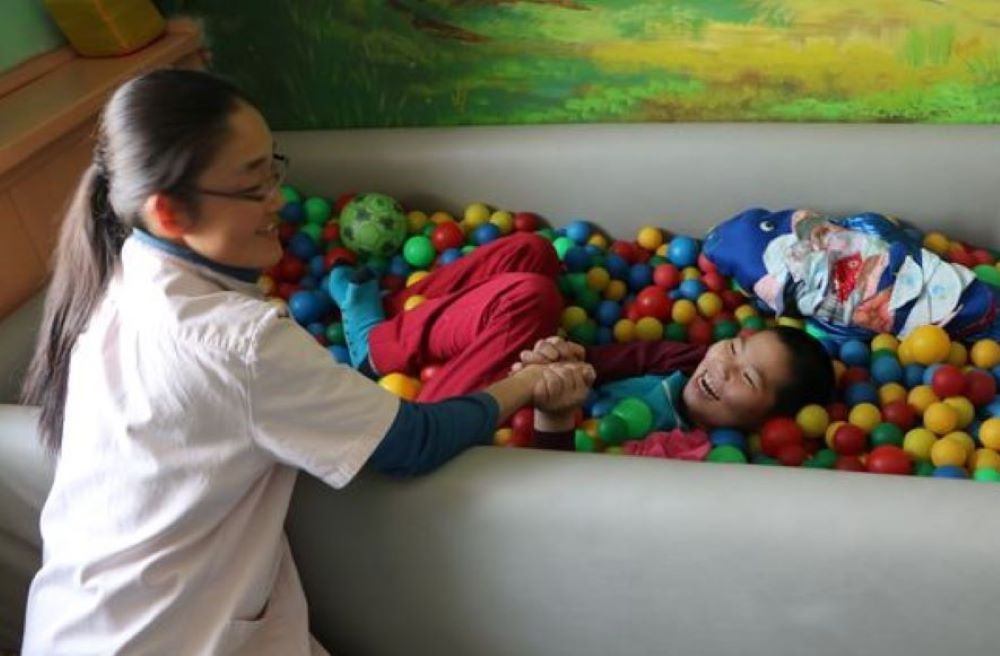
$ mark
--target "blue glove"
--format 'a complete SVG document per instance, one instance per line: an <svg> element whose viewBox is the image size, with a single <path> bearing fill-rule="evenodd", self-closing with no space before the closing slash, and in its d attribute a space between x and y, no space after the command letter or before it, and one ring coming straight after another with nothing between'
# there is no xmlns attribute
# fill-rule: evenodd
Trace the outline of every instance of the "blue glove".
<svg viewBox="0 0 1000 656"><path fill-rule="evenodd" d="M352 367L358 368L368 361L369 349L369 332L385 319L378 282L370 270L363 267L355 270L348 266L337 266L330 272L326 287L330 296L340 309L348 349Z"/></svg>

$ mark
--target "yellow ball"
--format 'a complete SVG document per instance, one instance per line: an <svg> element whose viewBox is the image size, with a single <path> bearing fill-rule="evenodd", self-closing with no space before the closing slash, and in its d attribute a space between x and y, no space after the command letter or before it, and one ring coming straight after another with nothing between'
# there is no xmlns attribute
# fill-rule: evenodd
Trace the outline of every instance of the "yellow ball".
<svg viewBox="0 0 1000 656"><path fill-rule="evenodd" d="M502 428L495 431L494 435L493 444L496 446L507 446L510 442L513 436L513 429L509 428Z"/></svg>
<svg viewBox="0 0 1000 656"><path fill-rule="evenodd" d="M407 221L409 233L414 234L422 231L429 221L427 214L418 210L413 210L407 213Z"/></svg>
<svg viewBox="0 0 1000 656"><path fill-rule="evenodd" d="M657 249L655 253L658 256L663 257L667 257L669 244L665 242L659 247Z"/></svg>
<svg viewBox="0 0 1000 656"><path fill-rule="evenodd" d="M939 255L944 255L949 251L951 244L950 240L943 234L939 232L928 232L925 237L923 244L925 248Z"/></svg>
<svg viewBox="0 0 1000 656"><path fill-rule="evenodd" d="M976 444L974 439L967 433L963 431L954 431L947 434L941 439L951 439L961 444L966 451L967 457L971 457L976 452Z"/></svg>
<svg viewBox="0 0 1000 656"><path fill-rule="evenodd" d="M589 288L598 292L604 291L608 286L611 280L609 272L604 267L593 267L587 273L587 283Z"/></svg>
<svg viewBox="0 0 1000 656"><path fill-rule="evenodd" d="M499 210L500 211L493 212L489 219L489 222L498 227L503 235L510 234L513 230L513 217L510 212Z"/></svg>
<svg viewBox="0 0 1000 656"><path fill-rule="evenodd" d="M404 311L410 310L416 307L425 301L427 299L423 296L418 294L414 294L406 299L404 302Z"/></svg>
<svg viewBox="0 0 1000 656"><path fill-rule="evenodd" d="M782 316L783 317L778 317L777 321L778 325L800 329L804 329L804 323L802 320L790 317Z"/></svg>
<svg viewBox="0 0 1000 656"><path fill-rule="evenodd" d="M464 222L476 227L489 220L491 213L489 207L482 203L472 203L464 210Z"/></svg>
<svg viewBox="0 0 1000 656"><path fill-rule="evenodd" d="M632 320L626 319L621 319L616 322L613 328L613 334L616 342L623 343L633 342L636 338L636 325Z"/></svg>
<svg viewBox="0 0 1000 656"><path fill-rule="evenodd" d="M840 427L845 425L848 423L842 420L838 420L830 423L826 429L824 436L825 442L828 448L833 449L833 439L835 434Z"/></svg>
<svg viewBox="0 0 1000 656"><path fill-rule="evenodd" d="M904 339L900 344L897 350L897 356L901 364L904 366L915 363L916 361L913 355L912 346Z"/></svg>
<svg viewBox="0 0 1000 656"><path fill-rule="evenodd" d="M679 299L673 305L671 309L671 316L674 321L686 325L691 323L697 316L697 308L693 302L688 299Z"/></svg>
<svg viewBox="0 0 1000 656"><path fill-rule="evenodd" d="M861 403L854 406L850 411L848 418L849 423L854 425L869 433L881 422L881 412L878 407L870 403Z"/></svg>
<svg viewBox="0 0 1000 656"><path fill-rule="evenodd" d="M930 405L940 400L930 385L920 385L911 389L907 397L908 404L922 414L927 410Z"/></svg>
<svg viewBox="0 0 1000 656"><path fill-rule="evenodd" d="M947 466L964 466L968 457L965 447L957 440L946 438L941 438L932 445L930 452L930 460L936 467Z"/></svg>
<svg viewBox="0 0 1000 656"><path fill-rule="evenodd" d="M976 450L969 460L970 469L976 470L985 468L996 469L1000 469L1000 453L988 448L981 448Z"/></svg>
<svg viewBox="0 0 1000 656"><path fill-rule="evenodd" d="M419 380L412 378L400 373L391 373L379 379L379 385L391 392L404 399L411 401L415 400L419 393L421 388L421 384Z"/></svg>
<svg viewBox="0 0 1000 656"><path fill-rule="evenodd" d="M757 310L748 304L743 304L736 308L734 312L735 319L740 322L741 322L751 317L759 315L758 314Z"/></svg>
<svg viewBox="0 0 1000 656"><path fill-rule="evenodd" d="M926 461L930 460L931 449L938 439L934 433L924 428L915 428L910 430L905 434L902 448L913 458L918 461Z"/></svg>
<svg viewBox="0 0 1000 656"><path fill-rule="evenodd" d="M871 351L882 350L890 350L894 352L898 350L899 345L899 341L893 334L882 333L873 338L871 345Z"/></svg>
<svg viewBox="0 0 1000 656"><path fill-rule="evenodd" d="M984 446L1000 452L1000 418L994 417L984 421L980 427L978 436L980 441Z"/></svg>
<svg viewBox="0 0 1000 656"><path fill-rule="evenodd" d="M608 239L603 235L599 233L595 233L588 239L588 244L596 246L601 249L604 250L608 248Z"/></svg>
<svg viewBox="0 0 1000 656"><path fill-rule="evenodd" d="M971 424L975 417L975 409L972 403L966 397L948 397L943 402L955 409L958 415L958 428L965 428Z"/></svg>
<svg viewBox="0 0 1000 656"><path fill-rule="evenodd" d="M653 317L642 317L636 324L636 335L640 341L656 341L662 339L664 328L662 323L657 319Z"/></svg>
<svg viewBox="0 0 1000 656"><path fill-rule="evenodd" d="M879 403L884 406L895 401L902 401L907 399L907 391L905 387L898 383L887 383L879 388Z"/></svg>
<svg viewBox="0 0 1000 656"><path fill-rule="evenodd" d="M714 318L723 308L723 302L720 296L713 292L704 292L697 298L697 308L704 318Z"/></svg>
<svg viewBox="0 0 1000 656"><path fill-rule="evenodd" d="M277 285L273 278L266 275L261 275L257 281L257 286L266 296L270 296L275 292Z"/></svg>
<svg viewBox="0 0 1000 656"><path fill-rule="evenodd" d="M429 271L419 270L415 271L408 276L406 282L406 287L409 287L417 283L428 275L429 275Z"/></svg>
<svg viewBox="0 0 1000 656"><path fill-rule="evenodd" d="M592 438L598 438L598 434L599 420L594 418L589 418L581 423L580 427L586 434Z"/></svg>
<svg viewBox="0 0 1000 656"><path fill-rule="evenodd" d="M976 342L973 346L971 352L971 357L973 364L977 367L985 369L992 369L1000 364L1000 343L991 339L984 339Z"/></svg>
<svg viewBox="0 0 1000 656"><path fill-rule="evenodd" d="M430 222L436 225L449 222L454 222L455 220L452 215L447 212L441 211L437 211L432 214L429 218Z"/></svg>
<svg viewBox="0 0 1000 656"><path fill-rule="evenodd" d="M610 281L607 287L604 291L604 297L608 300L619 301L623 299L627 293L627 287L626 283L620 280L610 280Z"/></svg>
<svg viewBox="0 0 1000 656"><path fill-rule="evenodd" d="M796 422L802 429L807 438L819 438L823 436L829 424L829 414L823 406L816 404L811 404L800 409L796 416Z"/></svg>
<svg viewBox="0 0 1000 656"><path fill-rule="evenodd" d="M833 360L833 367L835 375L835 382L839 383L842 377L846 370L846 365L842 361L838 360Z"/></svg>
<svg viewBox="0 0 1000 656"><path fill-rule="evenodd" d="M926 366L945 361L950 353L951 341L944 329L935 325L924 325L917 328L904 340L909 343L913 356L918 363Z"/></svg>
<svg viewBox="0 0 1000 656"><path fill-rule="evenodd" d="M924 425L933 432L939 435L944 435L953 431L958 427L959 417L957 410L947 403L941 402L934 402L924 411L923 416Z"/></svg>
<svg viewBox="0 0 1000 656"><path fill-rule="evenodd" d="M564 309L561 316L561 324L564 329L568 331L577 326L587 321L588 317L586 310L577 306L569 306Z"/></svg>
<svg viewBox="0 0 1000 656"><path fill-rule="evenodd" d="M682 280L696 280L700 279L701 275L701 271L696 267L692 266L688 266L681 270L681 276Z"/></svg>
<svg viewBox="0 0 1000 656"><path fill-rule="evenodd" d="M958 342L952 342L946 362L953 365L960 367L964 366L967 362L968 358L968 353L965 346Z"/></svg>
<svg viewBox="0 0 1000 656"><path fill-rule="evenodd" d="M664 238L661 230L655 227L646 226L640 230L637 237L637 243L643 248L650 251L654 251L664 244Z"/></svg>

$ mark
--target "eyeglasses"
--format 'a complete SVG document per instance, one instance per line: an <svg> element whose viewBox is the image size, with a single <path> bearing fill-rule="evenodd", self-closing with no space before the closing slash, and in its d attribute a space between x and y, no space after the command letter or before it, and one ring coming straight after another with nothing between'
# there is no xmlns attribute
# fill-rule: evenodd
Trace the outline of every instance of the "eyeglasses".
<svg viewBox="0 0 1000 656"><path fill-rule="evenodd" d="M262 185L257 185L263 187L261 192L241 191L224 191L196 188L199 193L206 195L228 198L253 202L263 202L271 199L285 181L289 164L288 157L275 152L272 156L270 178Z"/></svg>

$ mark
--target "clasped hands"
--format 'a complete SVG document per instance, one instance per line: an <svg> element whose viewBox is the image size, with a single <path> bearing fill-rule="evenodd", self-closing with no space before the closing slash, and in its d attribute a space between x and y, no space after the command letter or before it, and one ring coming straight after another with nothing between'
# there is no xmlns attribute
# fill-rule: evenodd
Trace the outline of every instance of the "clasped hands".
<svg viewBox="0 0 1000 656"><path fill-rule="evenodd" d="M532 390L532 402L536 410L536 428L543 430L565 430L572 427L572 418L577 408L582 405L595 379L595 372L592 366L584 361L585 351L582 346L555 336L537 341L532 350L525 350L520 353L520 360L511 367L512 375L534 375Z"/></svg>

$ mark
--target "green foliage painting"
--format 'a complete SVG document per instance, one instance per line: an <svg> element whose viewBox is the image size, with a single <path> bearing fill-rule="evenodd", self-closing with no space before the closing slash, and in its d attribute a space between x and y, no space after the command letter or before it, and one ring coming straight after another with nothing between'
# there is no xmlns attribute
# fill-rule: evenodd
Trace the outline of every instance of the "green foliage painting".
<svg viewBox="0 0 1000 656"><path fill-rule="evenodd" d="M204 18L216 69L236 78L261 104L277 129L615 121L816 121L1000 123L1000 13L997 0L242 0L175 0L172 9Z"/></svg>

